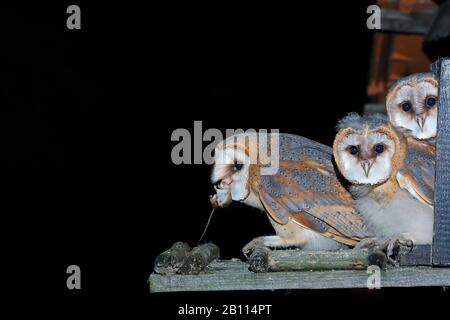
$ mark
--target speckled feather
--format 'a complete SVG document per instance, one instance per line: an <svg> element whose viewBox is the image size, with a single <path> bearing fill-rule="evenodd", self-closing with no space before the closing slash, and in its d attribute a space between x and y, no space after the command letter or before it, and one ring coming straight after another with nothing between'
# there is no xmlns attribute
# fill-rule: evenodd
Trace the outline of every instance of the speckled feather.
<svg viewBox="0 0 450 320"><path fill-rule="evenodd" d="M391 149L395 151L389 159L389 163L380 162L382 166L379 175L383 178L376 182L367 182L363 179L352 179L353 184L350 189L355 199L354 205L367 220L371 230L378 236L395 237L402 234L419 244L431 243L433 222L431 207L425 205L423 200L419 201L415 200L422 197L432 197L430 186L434 170L431 161L433 159L434 147L423 142L408 143L408 139L415 140L411 137L407 138L390 124L385 116L367 116L361 117L356 114L352 114L340 121L338 126L339 130L334 143L334 149L337 165L345 177L354 177L348 172L354 170L354 166L343 166L343 161L348 161L343 152L343 146L339 143L345 143L347 135L359 135L369 137L380 133L388 137ZM379 142L375 139L369 147Z"/></svg>
<svg viewBox="0 0 450 320"><path fill-rule="evenodd" d="M416 83L429 79L433 79L437 80L436 74L432 73L416 73L408 76L406 76L392 83L392 84L387 92L387 96L390 96L394 91L398 90L399 86L399 85L403 84Z"/></svg>
<svg viewBox="0 0 450 320"><path fill-rule="evenodd" d="M435 148L433 144L423 141L419 141L409 136L406 139L407 148L406 157L397 174L397 180L401 188L406 190L417 199L422 202L431 206L434 204ZM337 129L351 128L360 131L366 128L372 130L378 127L385 127L389 126L388 119L385 115L377 114L361 116L356 113L351 113L338 122ZM367 192L365 187L360 188L354 187L351 189L356 192L356 197ZM400 128L396 128L397 134L402 136L406 134L407 129Z"/></svg>
<svg viewBox="0 0 450 320"><path fill-rule="evenodd" d="M276 175L261 176L259 195L266 209L274 220L283 225L291 220L305 227L342 243L353 245L363 238L370 236L361 216L351 205L352 199L350 195L340 183L335 174L332 161L332 148L299 136L280 134L280 169Z"/></svg>
<svg viewBox="0 0 450 320"><path fill-rule="evenodd" d="M370 130L380 127L388 125L388 118L383 114L378 113L369 115L360 116L358 113L352 112L340 120L336 126L336 129L339 130L347 128L351 128L358 131L367 128Z"/></svg>
<svg viewBox="0 0 450 320"><path fill-rule="evenodd" d="M404 167L398 172L397 179L401 187L407 190L418 200L428 205L433 206L434 204L434 193L435 171L435 148L433 145L418 141L412 138L408 138L408 151ZM413 189L410 191L409 188Z"/></svg>
<svg viewBox="0 0 450 320"><path fill-rule="evenodd" d="M430 73L416 73L400 79L393 84L387 92L386 101L386 109L390 122L399 129L403 128L408 129L403 131L403 135L412 137L434 144L437 128L438 91L438 80L434 74ZM435 98L435 102L430 105L427 103L429 97ZM408 103L408 109L404 109L404 103Z"/></svg>

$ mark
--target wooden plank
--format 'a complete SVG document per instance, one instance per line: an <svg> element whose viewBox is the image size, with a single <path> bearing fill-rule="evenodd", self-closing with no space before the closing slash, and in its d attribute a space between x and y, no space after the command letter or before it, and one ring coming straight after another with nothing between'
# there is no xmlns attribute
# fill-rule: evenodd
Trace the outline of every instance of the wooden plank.
<svg viewBox="0 0 450 320"><path fill-rule="evenodd" d="M431 245L415 245L410 253L402 255L400 255L400 265L403 266L430 266L432 262L431 257Z"/></svg>
<svg viewBox="0 0 450 320"><path fill-rule="evenodd" d="M268 253L268 258L269 270L274 271L287 271L310 270L328 270L335 269L339 270L350 269L355 269L366 270L368 263L368 250L342 250L333 252L331 251L315 251L293 250L275 250Z"/></svg>
<svg viewBox="0 0 450 320"><path fill-rule="evenodd" d="M249 269L254 272L269 272L311 270L339 270L354 269L365 270L369 264L369 260L373 265L377 260L383 267L386 262L385 255L381 252L376 252L369 254L368 250L358 250L320 251L308 251L296 249L288 250L270 250L264 247L260 247L255 249L249 259Z"/></svg>
<svg viewBox="0 0 450 320"><path fill-rule="evenodd" d="M319 271L278 272L266 273L253 273L248 270L248 264L241 261L215 261L209 265L205 271L197 275L181 275L177 274L167 275L151 274L149 280L149 284L151 293L164 292L197 291L263 290L292 289L320 289L343 288L366 288L369 275L365 270L341 270ZM399 267L380 271L380 287L405 287L428 286L450 286L450 268L414 267Z"/></svg>
<svg viewBox="0 0 450 320"><path fill-rule="evenodd" d="M436 169L435 192L434 221L434 233L432 249L432 255L433 265L440 266L450 266L450 58L440 59L440 63L432 65L435 72L436 68L440 67L439 107L438 118L438 132L436 142Z"/></svg>
<svg viewBox="0 0 450 320"><path fill-rule="evenodd" d="M425 34L429 29L432 23L434 14L412 13L403 13L396 10L390 9L381 9L381 31L390 32L402 33L415 34Z"/></svg>

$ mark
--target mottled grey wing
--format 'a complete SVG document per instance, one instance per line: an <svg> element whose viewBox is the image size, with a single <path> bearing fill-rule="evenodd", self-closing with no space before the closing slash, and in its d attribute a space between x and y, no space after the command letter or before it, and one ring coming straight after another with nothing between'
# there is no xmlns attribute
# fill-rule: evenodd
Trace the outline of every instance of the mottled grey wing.
<svg viewBox="0 0 450 320"><path fill-rule="evenodd" d="M414 146L409 146L407 157L404 166L397 175L397 179L401 187L409 191L415 198L424 203L433 206L434 204L434 193L435 171L435 161L434 148L431 147L427 148L417 148Z"/></svg>
<svg viewBox="0 0 450 320"><path fill-rule="evenodd" d="M280 167L278 173L274 175L261 176L261 183L260 198L272 218L279 223L284 224L291 220L307 228L346 244L353 245L363 238L370 236L361 216L352 206L352 199L350 195L340 183L335 174L331 160L332 156L331 148L319 144L305 138L289 135L280 138Z"/></svg>

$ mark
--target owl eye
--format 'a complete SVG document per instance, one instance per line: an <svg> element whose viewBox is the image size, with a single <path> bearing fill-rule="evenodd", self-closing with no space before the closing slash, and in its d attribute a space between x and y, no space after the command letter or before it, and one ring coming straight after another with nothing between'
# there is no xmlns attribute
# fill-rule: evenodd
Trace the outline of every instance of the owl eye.
<svg viewBox="0 0 450 320"><path fill-rule="evenodd" d="M376 148L374 148L376 153L380 154L384 152L385 148L383 145L379 144L374 147Z"/></svg>
<svg viewBox="0 0 450 320"><path fill-rule="evenodd" d="M237 163L239 162L235 161L234 166L235 170L239 171L240 170L242 169L243 165L242 163Z"/></svg>
<svg viewBox="0 0 450 320"><path fill-rule="evenodd" d="M401 106L403 110L403 111L408 112L411 110L412 106L410 102L403 102L401 105Z"/></svg>
<svg viewBox="0 0 450 320"><path fill-rule="evenodd" d="M356 146L351 146L350 145L349 150L352 155L356 155L359 151L359 148Z"/></svg>
<svg viewBox="0 0 450 320"><path fill-rule="evenodd" d="M427 97L425 100L427 108L428 107L433 107L436 103L436 98L431 96Z"/></svg>

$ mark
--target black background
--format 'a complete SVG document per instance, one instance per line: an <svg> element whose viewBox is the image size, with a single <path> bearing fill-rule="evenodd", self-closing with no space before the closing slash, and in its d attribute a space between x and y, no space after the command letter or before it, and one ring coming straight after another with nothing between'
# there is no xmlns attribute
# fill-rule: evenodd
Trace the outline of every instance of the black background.
<svg viewBox="0 0 450 320"><path fill-rule="evenodd" d="M95 307L99 314L122 311L126 314L143 311L150 316L162 311L169 318L176 315L177 307L186 303L206 305L266 303L275 305L273 316L289 313L315 312L330 316L345 314L359 306L385 314L389 306L402 313L426 296L432 296L436 305L445 298L440 288L420 289L300 291L167 294L150 295L147 282L155 256L180 239L195 246L210 212L208 196L212 191L209 181L210 166L204 165L173 165L170 159L172 130L183 127L193 132L193 120L203 120L203 129L276 129L305 136L326 144L333 142L335 122L350 111L361 111L365 101L373 32L366 29L366 8L372 1L336 2L330 1L292 7L270 4L221 3L149 5L76 2L81 8L82 30L67 30L66 23L68 3L2 8L0 13L2 38L1 89L2 97L0 123L3 155L1 159L2 211L7 272L5 278L14 285L9 296L32 298L38 308L59 315L86 315L85 307ZM254 237L273 233L266 217L250 207L235 204L216 213L205 238L218 244L223 258L241 257L240 249ZM82 272L82 291L69 291L66 287L66 267L72 264L80 265Z"/></svg>

